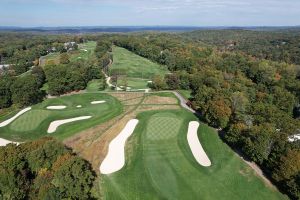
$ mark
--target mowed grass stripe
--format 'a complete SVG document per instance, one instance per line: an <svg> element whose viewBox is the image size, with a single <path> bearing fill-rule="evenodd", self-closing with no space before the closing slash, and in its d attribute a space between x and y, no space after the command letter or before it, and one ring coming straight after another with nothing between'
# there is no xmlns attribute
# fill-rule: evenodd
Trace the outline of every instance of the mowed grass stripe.
<svg viewBox="0 0 300 200"><path fill-rule="evenodd" d="M176 115L162 116L159 115L151 117L147 126L147 138L149 138L151 140L159 140L168 139L174 137L176 137L180 128L182 121L175 116Z"/></svg>
<svg viewBox="0 0 300 200"><path fill-rule="evenodd" d="M137 55L125 49L120 47L115 46L113 47L113 51L114 59L112 67L111 65L111 70L116 70L121 69L126 71L128 77L146 79L150 79L155 75L159 75L164 76L168 71L166 66L162 66L147 59ZM147 84L147 82L145 79L145 84Z"/></svg>
<svg viewBox="0 0 300 200"><path fill-rule="evenodd" d="M10 129L16 131L22 132L23 131L30 131L35 129L47 118L51 115L51 111L43 110L32 110L22 115L18 118L10 125Z"/></svg>

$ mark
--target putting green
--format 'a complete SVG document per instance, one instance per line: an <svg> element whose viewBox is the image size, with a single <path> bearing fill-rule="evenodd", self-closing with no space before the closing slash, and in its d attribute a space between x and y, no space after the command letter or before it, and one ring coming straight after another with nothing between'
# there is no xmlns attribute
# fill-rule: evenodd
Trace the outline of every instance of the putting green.
<svg viewBox="0 0 300 200"><path fill-rule="evenodd" d="M160 114L153 115L149 120L146 131L147 133L147 137L151 140L162 140L172 138L177 136L179 131L182 124L182 120L178 119L176 115L168 113L162 114L158 113Z"/></svg>
<svg viewBox="0 0 300 200"><path fill-rule="evenodd" d="M39 104L32 106L32 110L22 115L10 124L4 127L0 128L0 137L3 138L14 141L19 141L30 140L42 137L48 135L47 130L52 121L67 119L84 116L92 116L90 119L62 125L53 133L50 135L58 139L62 140L76 133L104 122L120 114L123 110L120 102L115 98L107 94L93 93L86 93L82 94L60 97L61 98L48 99ZM60 110L48 110L47 106L63 105L67 106L66 109ZM105 101L105 103L94 105L90 103L93 101ZM6 118L1 118L1 122L13 116L9 113ZM77 108L78 104L82 106L81 108Z"/></svg>
<svg viewBox="0 0 300 200"><path fill-rule="evenodd" d="M186 200L205 199L212 200L221 199L226 200L255 199L261 200L287 199L282 194L266 185L260 178L255 175L253 170L234 154L230 148L220 140L217 133L211 128L203 124L199 127L198 134L204 149L212 161L212 167L203 167L196 162L188 145L186 136L189 122L197 119L190 113L181 109L180 111L155 111L145 112L137 116L139 123L132 136L126 144L126 163L123 169L118 172L108 175L101 175L100 191L103 199L141 199L145 200L164 199L182 199ZM149 134L152 138L154 131L158 136L153 140L149 140ZM156 126L161 127L153 130L150 126ZM174 130L170 138L169 129ZM177 120L175 124L174 118ZM159 120L163 118L163 122Z"/></svg>
<svg viewBox="0 0 300 200"><path fill-rule="evenodd" d="M14 121L12 123L10 127L12 131L19 131L21 132L26 131L30 131L36 129L42 122L43 121L51 115L51 111L43 110L32 110L22 115Z"/></svg>

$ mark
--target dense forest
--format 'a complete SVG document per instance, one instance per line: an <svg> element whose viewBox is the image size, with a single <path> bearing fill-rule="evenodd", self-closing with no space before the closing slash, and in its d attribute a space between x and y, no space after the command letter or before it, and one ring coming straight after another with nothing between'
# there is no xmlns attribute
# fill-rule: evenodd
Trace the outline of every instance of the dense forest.
<svg viewBox="0 0 300 200"><path fill-rule="evenodd" d="M181 34L183 37L189 40L193 40L198 41L205 43L209 45L213 45L217 46L220 50L224 51L226 50L235 51L237 50L254 56L261 59L267 59L275 61L291 63L300 64L300 35L298 29L294 30L285 31L280 29L273 31L264 31L242 30L214 30L206 31L208 30L190 32Z"/></svg>
<svg viewBox="0 0 300 200"><path fill-rule="evenodd" d="M88 162L75 155L60 143L50 138L43 138L36 141L26 143L18 145L10 144L5 147L0 147L0 199L82 199L92 199L91 192L95 178L95 173Z"/></svg>

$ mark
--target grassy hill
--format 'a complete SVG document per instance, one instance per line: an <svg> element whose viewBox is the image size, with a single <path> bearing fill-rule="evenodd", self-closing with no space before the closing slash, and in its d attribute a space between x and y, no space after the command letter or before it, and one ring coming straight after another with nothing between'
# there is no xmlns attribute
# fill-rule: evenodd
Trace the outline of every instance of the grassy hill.
<svg viewBox="0 0 300 200"><path fill-rule="evenodd" d="M105 199L179 199L191 200L198 199L205 199L212 200L221 199L225 200L256 199L285 199L284 196L274 189L269 187L259 178L255 175L253 170L236 155L234 154L230 148L221 141L216 132L205 124L201 124L198 133L199 138L207 154L212 162L212 166L208 167L201 167L195 160L188 145L186 138L188 123L193 120L198 120L191 114L184 110L174 111L168 111L153 111L141 113L137 117L140 121L132 136L127 143L126 150L126 165L121 171L108 175L101 175L101 190L105 195Z"/></svg>
<svg viewBox="0 0 300 200"><path fill-rule="evenodd" d="M165 66L160 65L140 56L133 53L123 48L114 46L113 49L113 56L114 60L112 65L110 69L110 74L111 72L120 70L125 71L127 75L127 78L128 86L134 89L143 89L148 88L147 85L149 80L155 75L159 75L163 76L167 73L169 72ZM122 84L122 81L120 81L120 84Z"/></svg>

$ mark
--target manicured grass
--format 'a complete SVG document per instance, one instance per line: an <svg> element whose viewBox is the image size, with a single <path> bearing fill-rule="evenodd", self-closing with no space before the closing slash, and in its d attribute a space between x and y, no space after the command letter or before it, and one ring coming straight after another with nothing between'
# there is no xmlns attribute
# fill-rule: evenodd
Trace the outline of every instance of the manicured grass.
<svg viewBox="0 0 300 200"><path fill-rule="evenodd" d="M93 79L95 80L91 80L88 84L86 90L88 92L94 92L101 91L101 89L103 85L103 80L101 79Z"/></svg>
<svg viewBox="0 0 300 200"><path fill-rule="evenodd" d="M95 56L94 53L95 48L97 43L94 41L90 41L82 44L79 44L78 49L79 50L67 52L69 56L70 61L82 60L86 60L91 59ZM51 53L47 55L42 57L43 63L42 61L42 66L44 66L48 63L50 62L54 62L54 64L59 64L60 53L58 52L54 52L56 53ZM88 51L85 51L86 50Z"/></svg>
<svg viewBox="0 0 300 200"><path fill-rule="evenodd" d="M197 120L192 114L180 109L179 111L155 111L145 112L137 116L139 123L136 129L126 145L126 164L122 170L110 175L101 175L100 189L104 199L141 199L145 200L162 199L182 199L186 200L203 199L214 200L218 199L227 200L255 199L258 200L263 199L267 200L272 199L287 199L282 194L267 186L260 178L255 175L253 170L237 156L232 151L229 147L220 140L216 132L205 124L201 124L198 133L201 142L213 165L207 168L199 165L195 160L188 145L186 137L188 124L191 120ZM154 133L160 136L151 141L148 137L153 137ZM170 123L175 123L175 127L171 127ZM157 126L154 131L151 126ZM157 120L159 118L168 120ZM170 136L170 131L174 132ZM177 119L176 122L171 120Z"/></svg>
<svg viewBox="0 0 300 200"><path fill-rule="evenodd" d="M50 135L60 140L62 140L76 133L101 123L106 121L118 115L122 112L122 106L119 101L110 95L97 93L88 93L84 94L80 94L52 99L48 99L39 104L32 106L32 110L24 114L8 125L0 129L0 137L3 138L15 141L24 141L39 138L47 135ZM49 125L52 121L77 117L81 116L92 116L91 119L69 123L59 127L55 133L49 134L47 132ZM46 106L64 105L68 107L63 110L47 110ZM11 114L7 114L3 117L1 117L1 122L13 116L17 112L12 112ZM100 100L105 100L107 103L93 105L89 102ZM76 108L77 105L82 105L82 108Z"/></svg>
<svg viewBox="0 0 300 200"><path fill-rule="evenodd" d="M94 52L97 43L94 41L89 41L89 42L81 44L79 44L78 49L77 51L73 51L69 53L70 59L70 61L82 60L86 60L90 59L94 56ZM85 51L86 50L88 51Z"/></svg>
<svg viewBox="0 0 300 200"><path fill-rule="evenodd" d="M21 116L18 119L11 123L11 130L20 132L25 131L31 131L39 127L40 124L51 115L51 111L45 110L32 110Z"/></svg>
<svg viewBox="0 0 300 200"><path fill-rule="evenodd" d="M147 125L147 130L146 128L147 135L147 139L152 140L160 140L172 138L177 136L178 132L179 131L182 124L182 120L181 120L175 115L171 113L159 113L157 114L152 116Z"/></svg>
<svg viewBox="0 0 300 200"><path fill-rule="evenodd" d="M137 55L123 48L117 47L113 47L113 55L114 59L113 64L111 67L111 70L116 70L121 69L126 71L128 77L132 77L146 79L150 79L156 74L164 76L168 72L167 68L151 61L147 59Z"/></svg>
<svg viewBox="0 0 300 200"><path fill-rule="evenodd" d="M127 82L128 83L128 87L131 87L133 89L145 89L149 88L148 85L148 81L150 80L146 79L134 78L129 78Z"/></svg>

